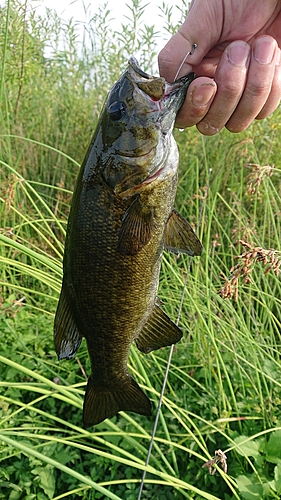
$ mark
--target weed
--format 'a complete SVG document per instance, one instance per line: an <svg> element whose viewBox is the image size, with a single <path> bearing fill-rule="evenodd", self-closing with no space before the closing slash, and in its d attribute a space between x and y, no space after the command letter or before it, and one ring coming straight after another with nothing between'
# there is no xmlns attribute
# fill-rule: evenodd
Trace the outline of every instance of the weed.
<svg viewBox="0 0 281 500"><path fill-rule="evenodd" d="M185 280L186 286L179 324L183 331L183 339L175 348L149 467L145 463L153 424L151 420L124 412L88 431L81 427L82 405L89 365L86 348L82 342L78 358L66 363L56 361L52 338L53 320L61 284L63 247L70 200L75 178L100 112L107 91L122 72L132 51L136 51L144 71L155 66L156 34L152 26L143 26L141 22L144 3L132 0L119 33L113 34L107 4L97 6L85 27L84 36L89 42L79 46L74 22L65 23L53 12L48 10L45 17L38 17L29 2L10 0L0 11L0 122L1 226L0 230L1 344L0 369L0 498L18 499L107 498L129 500L137 498L142 472L147 472L143 498L231 500L280 497L280 459L281 385L280 356L281 334L280 233L280 110L267 120L257 121L248 131L234 135L223 130L217 137L201 137L196 130L174 131L180 150L180 173L176 207L194 226L204 245L203 257L192 259L164 254L158 294L168 314L176 320ZM169 354L165 348L143 357L132 345L129 369L157 407ZM187 3L173 7L162 6L163 25L169 36L177 27L172 25L171 9L178 11L180 24L185 14ZM237 297L240 282L246 279L242 300L226 301L223 296ZM208 463L218 472L211 476L202 465ZM222 289L220 275L227 275L232 267L231 275ZM239 254L237 248L239 240L244 250ZM222 453L227 456L228 472Z"/></svg>

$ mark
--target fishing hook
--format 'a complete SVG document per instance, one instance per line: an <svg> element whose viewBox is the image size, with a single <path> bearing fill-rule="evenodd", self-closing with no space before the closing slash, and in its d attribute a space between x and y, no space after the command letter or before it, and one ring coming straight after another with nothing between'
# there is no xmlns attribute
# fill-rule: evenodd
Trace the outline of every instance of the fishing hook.
<svg viewBox="0 0 281 500"><path fill-rule="evenodd" d="M192 55L197 47L197 45L195 42L192 46L192 49L189 51L187 53L181 63L177 71L175 76L174 81L176 81L181 70L189 55Z"/></svg>

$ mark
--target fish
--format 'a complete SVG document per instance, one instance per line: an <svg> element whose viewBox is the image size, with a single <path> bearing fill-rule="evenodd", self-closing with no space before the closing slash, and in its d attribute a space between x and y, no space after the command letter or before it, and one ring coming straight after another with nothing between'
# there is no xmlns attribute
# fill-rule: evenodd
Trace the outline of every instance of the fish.
<svg viewBox="0 0 281 500"><path fill-rule="evenodd" d="M77 178L68 221L64 253L62 286L54 321L54 344L59 360L74 358L84 336L90 358L91 372L86 389L83 407L83 423L85 427L94 426L122 411L131 411L148 417L152 415L151 401L129 372L127 364L131 345L134 341L138 349L144 353L177 343L182 337L182 331L163 310L157 295L162 254L164 249L177 254L201 255L202 245L189 223L173 208L177 188L179 155L173 132L175 117L184 100L189 84L195 78L193 73L185 76L170 84L162 77L149 75L140 68L136 59L132 56L125 71L110 90L101 112L99 120Z"/></svg>

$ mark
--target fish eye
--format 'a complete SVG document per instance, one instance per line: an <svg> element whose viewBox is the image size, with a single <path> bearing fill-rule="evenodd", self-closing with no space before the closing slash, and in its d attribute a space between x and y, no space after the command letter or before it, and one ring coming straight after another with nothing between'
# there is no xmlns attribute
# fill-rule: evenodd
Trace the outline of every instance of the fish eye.
<svg viewBox="0 0 281 500"><path fill-rule="evenodd" d="M123 103L119 101L114 101L108 108L108 112L109 110L110 117L113 121L117 121L121 119L124 115L126 111L126 109Z"/></svg>

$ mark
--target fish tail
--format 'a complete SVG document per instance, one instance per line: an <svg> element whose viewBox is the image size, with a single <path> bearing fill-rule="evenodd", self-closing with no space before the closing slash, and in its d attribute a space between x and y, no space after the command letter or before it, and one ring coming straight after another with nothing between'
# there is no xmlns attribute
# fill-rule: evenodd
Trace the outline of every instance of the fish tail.
<svg viewBox="0 0 281 500"><path fill-rule="evenodd" d="M96 425L106 419L112 417L120 411L130 411L147 416L151 416L151 403L149 399L142 390L134 379L129 375L123 386L119 386L117 390L111 390L102 388L97 386L91 376L89 379L86 390L83 409L83 422L85 427Z"/></svg>

